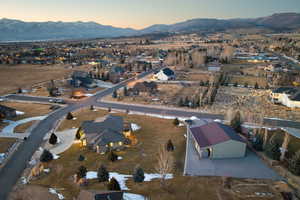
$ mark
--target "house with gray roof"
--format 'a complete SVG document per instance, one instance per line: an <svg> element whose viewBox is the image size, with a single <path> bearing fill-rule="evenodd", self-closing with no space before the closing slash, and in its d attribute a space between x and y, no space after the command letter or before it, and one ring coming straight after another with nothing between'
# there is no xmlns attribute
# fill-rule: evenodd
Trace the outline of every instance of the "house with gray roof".
<svg viewBox="0 0 300 200"><path fill-rule="evenodd" d="M124 122L122 117L118 116L107 115L103 118L93 121L84 121L79 128L78 133L81 137L81 140L85 146L98 152L99 153L104 153L110 150L120 150L124 148L125 144L128 140L126 138L124 134Z"/></svg>
<svg viewBox="0 0 300 200"><path fill-rule="evenodd" d="M237 158L244 157L246 153L246 142L230 127L221 123L217 122L208 122L197 126L193 125L188 125L188 134L192 136L193 140L193 144L200 157L203 158L219 159L228 158Z"/></svg>

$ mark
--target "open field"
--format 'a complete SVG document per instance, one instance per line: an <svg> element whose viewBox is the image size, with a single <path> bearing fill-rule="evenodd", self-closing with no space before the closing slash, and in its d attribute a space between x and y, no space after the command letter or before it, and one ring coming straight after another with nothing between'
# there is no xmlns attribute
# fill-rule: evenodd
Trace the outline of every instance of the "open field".
<svg viewBox="0 0 300 200"><path fill-rule="evenodd" d="M0 91L0 95L4 95L4 94L16 92L18 88L29 88L33 85L39 83L52 80L53 79L62 79L71 75L69 74L74 70L87 70L89 66L83 66L72 69L68 68L67 66L61 65L46 66L40 65L18 65L14 66L6 65L0 65L0 84L1 86Z"/></svg>
<svg viewBox="0 0 300 200"><path fill-rule="evenodd" d="M248 86L250 86L254 87L256 83L257 83L259 87L265 88L267 86L267 82L266 78L262 77L249 76L235 75L231 75L233 76L229 76L228 80L229 84L233 84L237 83L239 85L243 85L248 84Z"/></svg>
<svg viewBox="0 0 300 200"><path fill-rule="evenodd" d="M16 139L8 138L0 138L0 153L3 153L7 151L16 141Z"/></svg>
<svg viewBox="0 0 300 200"><path fill-rule="evenodd" d="M16 133L25 133L30 127L34 125L37 121L30 121L32 122L28 122L20 125L15 128L14 131Z"/></svg>
<svg viewBox="0 0 300 200"><path fill-rule="evenodd" d="M48 105L31 103L7 102L1 102L1 106L2 105L14 108L18 111L24 112L24 115L19 115L15 118L11 120L16 121L23 119L31 117L40 116L46 115L51 112L50 107L52 106Z"/></svg>

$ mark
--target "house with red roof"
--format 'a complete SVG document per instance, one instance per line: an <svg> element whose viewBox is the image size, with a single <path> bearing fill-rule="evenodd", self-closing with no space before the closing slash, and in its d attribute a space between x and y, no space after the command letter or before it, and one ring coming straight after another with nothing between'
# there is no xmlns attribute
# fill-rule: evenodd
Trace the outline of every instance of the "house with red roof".
<svg viewBox="0 0 300 200"><path fill-rule="evenodd" d="M193 144L198 153L201 158L221 159L224 158L237 158L244 157L246 153L246 143L241 136L237 133L230 127L221 123L217 122L210 122L200 125L192 125L188 126L188 133L193 139Z"/></svg>

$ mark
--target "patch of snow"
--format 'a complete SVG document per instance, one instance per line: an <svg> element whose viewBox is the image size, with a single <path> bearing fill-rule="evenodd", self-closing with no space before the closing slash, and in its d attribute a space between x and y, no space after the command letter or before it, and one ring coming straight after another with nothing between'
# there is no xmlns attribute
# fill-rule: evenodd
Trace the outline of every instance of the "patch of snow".
<svg viewBox="0 0 300 200"><path fill-rule="evenodd" d="M63 195L59 193L53 188L49 188L49 193L56 195L57 195L60 200L61 200L65 199Z"/></svg>
<svg viewBox="0 0 300 200"><path fill-rule="evenodd" d="M42 170L46 173L49 173L50 171L50 169L49 168Z"/></svg>
<svg viewBox="0 0 300 200"><path fill-rule="evenodd" d="M144 196L136 194L130 193L124 193L123 195L123 199L126 200L146 200L146 198Z"/></svg>
<svg viewBox="0 0 300 200"><path fill-rule="evenodd" d="M60 156L55 154L53 154L53 159L56 160L59 158L60 158Z"/></svg>
<svg viewBox="0 0 300 200"><path fill-rule="evenodd" d="M185 139L187 136L185 133L184 135Z"/></svg>
<svg viewBox="0 0 300 200"><path fill-rule="evenodd" d="M19 115L24 115L25 113L21 111L16 111L16 114Z"/></svg>
<svg viewBox="0 0 300 200"><path fill-rule="evenodd" d="M94 94L85 94L86 97L90 97L94 96Z"/></svg>
<svg viewBox="0 0 300 200"><path fill-rule="evenodd" d="M35 159L31 159L29 162L29 164L33 166L37 164L37 163Z"/></svg>
<svg viewBox="0 0 300 200"><path fill-rule="evenodd" d="M159 174L146 174L145 172L145 177L144 181L152 181L150 180L155 179L161 178L163 177ZM166 179L172 179L173 178L173 174L166 174L165 180Z"/></svg>
<svg viewBox="0 0 300 200"><path fill-rule="evenodd" d="M138 125L133 123L131 123L131 127L132 131L137 131L142 128Z"/></svg>
<svg viewBox="0 0 300 200"><path fill-rule="evenodd" d="M77 120L76 116L75 118L74 116L72 120Z"/></svg>
<svg viewBox="0 0 300 200"><path fill-rule="evenodd" d="M25 177L21 177L21 183L25 185L26 184L28 183L27 179Z"/></svg>
<svg viewBox="0 0 300 200"><path fill-rule="evenodd" d="M121 160L124 158L122 156L117 156L119 157L116 159Z"/></svg>
<svg viewBox="0 0 300 200"><path fill-rule="evenodd" d="M183 123L179 123L179 125L177 126L182 127L186 125Z"/></svg>
<svg viewBox="0 0 300 200"><path fill-rule="evenodd" d="M132 178L132 175L118 174L120 173L114 172L110 172L109 174L110 180L113 176L119 183L122 191L123 190L129 190L129 189L126 185L126 181L130 178ZM154 179L162 178L163 177L159 174L150 174L144 173L145 177L144 181L150 181ZM95 171L89 171L88 173L87 171L86 178L89 179L96 179L97 177L97 172ZM173 174L166 174L165 180L166 179L171 179L173 178Z"/></svg>
<svg viewBox="0 0 300 200"><path fill-rule="evenodd" d="M200 118L193 116L189 118L191 119L189 120L198 120Z"/></svg>

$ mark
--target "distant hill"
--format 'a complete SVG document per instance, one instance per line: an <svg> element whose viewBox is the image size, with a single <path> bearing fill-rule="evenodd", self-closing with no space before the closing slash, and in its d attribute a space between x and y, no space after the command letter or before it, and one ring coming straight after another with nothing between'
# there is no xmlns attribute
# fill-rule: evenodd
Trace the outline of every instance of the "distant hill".
<svg viewBox="0 0 300 200"><path fill-rule="evenodd" d="M242 30L253 29L262 30L266 29L274 31L294 31L300 29L300 13L281 13L279 14L274 14L270 16L250 19L194 19L170 25L159 24L151 26L141 30L137 30L129 28L120 28L102 25L94 22L24 22L19 20L3 19L0 20L0 41L11 41L34 40L49 40L91 38L102 38L139 35L155 33L176 32L182 33L223 31L235 29L244 29Z"/></svg>

